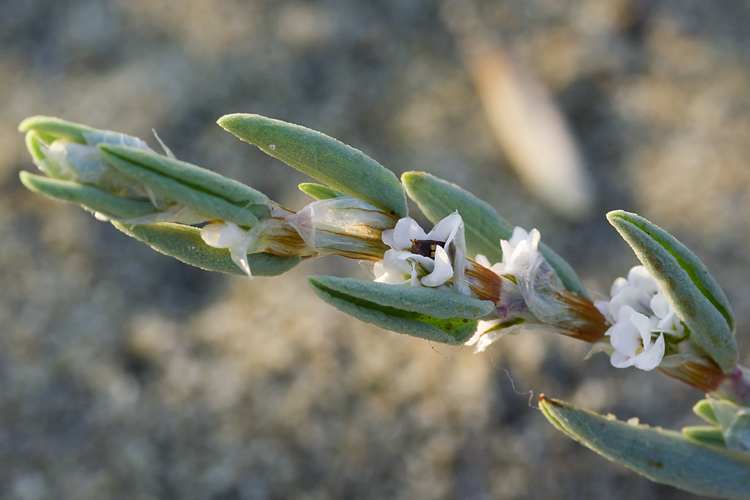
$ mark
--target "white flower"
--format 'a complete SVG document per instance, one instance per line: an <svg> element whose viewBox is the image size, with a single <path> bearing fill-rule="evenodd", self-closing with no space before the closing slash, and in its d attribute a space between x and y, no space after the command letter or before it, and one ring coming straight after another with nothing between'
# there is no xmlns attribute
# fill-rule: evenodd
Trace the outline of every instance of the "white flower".
<svg viewBox="0 0 750 500"><path fill-rule="evenodd" d="M261 221L253 227L247 230L240 227L236 223L222 221L209 224L201 228L201 237L206 244L214 248L229 249L232 260L252 279L252 275L247 255L257 253L267 253L281 257L303 257L315 255L315 251L309 247L287 220L294 213L276 204L271 202L271 216Z"/></svg>
<svg viewBox="0 0 750 500"><path fill-rule="evenodd" d="M616 279L612 286L610 294L612 298L608 301L597 301L595 305L610 323L615 323L620 308L626 305L643 314L652 315L651 301L660 290L655 278L649 274L644 266L635 266L629 271L627 279L621 277Z"/></svg>
<svg viewBox="0 0 750 500"><path fill-rule="evenodd" d="M451 278L459 293L464 293L465 284L463 278L466 254L463 222L459 214L455 212L442 220L427 234L412 218L402 218L396 224L395 228L383 231L381 240L391 248L385 252L383 260L375 263L374 270L377 282L393 284L408 284L414 286L438 287L446 284Z"/></svg>
<svg viewBox="0 0 750 500"><path fill-rule="evenodd" d="M504 317L487 321L480 321L475 335L468 341L467 346L476 344L475 353L484 351L488 346L506 335L515 335L526 329L555 329L550 325L563 317L569 315L568 306L559 302L559 290L561 286L556 274L539 250L540 233L536 228L529 231L516 226L510 239L500 241L503 256L501 262L493 264L482 254L476 256L477 263L491 270L503 279L501 299L495 304Z"/></svg>
<svg viewBox="0 0 750 500"><path fill-rule="evenodd" d="M200 236L206 244L212 247L222 249L229 249L233 261L252 279L252 275L247 258L247 252L251 241L247 236L249 232L242 229L236 224L231 222L220 222L206 225L201 230Z"/></svg>
<svg viewBox="0 0 750 500"><path fill-rule="evenodd" d="M513 232L511 239L507 241L503 240L500 242L503 253L503 263L505 267L504 273L518 275L522 273L533 266L536 261L543 258L538 249L540 241L540 233L537 229L533 229L529 232L520 227L516 227Z"/></svg>
<svg viewBox="0 0 750 500"><path fill-rule="evenodd" d="M682 336L685 328L683 324L673 308L668 302L664 294L661 290L650 300L650 306L654 314L651 318L651 331L656 332L662 332L677 336Z"/></svg>
<svg viewBox="0 0 750 500"><path fill-rule="evenodd" d="M616 323L605 334L609 336L613 348L615 349L610 358L612 365L617 368L624 368L633 366L646 371L650 371L659 365L665 353L665 344L663 332L655 341L652 340L651 325L650 319L645 315L635 311L632 307L625 305L619 309Z"/></svg>
<svg viewBox="0 0 750 500"><path fill-rule="evenodd" d="M643 266L635 266L629 271L627 279L619 277L614 283L611 290L612 299L608 301L598 301L594 304L612 325L606 332L614 349L611 356L612 365L619 368L633 366L645 370L650 370L658 366L664 357L666 344L664 334L680 337L684 334L685 328L677 314L668 302L655 279Z"/></svg>
<svg viewBox="0 0 750 500"><path fill-rule="evenodd" d="M476 262L485 267L489 268L498 275L516 275L523 274L524 270L531 268L540 259L544 259L538 249L540 241L540 233L537 229L533 229L529 232L520 227L516 227L513 232L510 240L501 240L500 243L502 251L502 261L491 265L489 261L484 255L480 254L476 255Z"/></svg>

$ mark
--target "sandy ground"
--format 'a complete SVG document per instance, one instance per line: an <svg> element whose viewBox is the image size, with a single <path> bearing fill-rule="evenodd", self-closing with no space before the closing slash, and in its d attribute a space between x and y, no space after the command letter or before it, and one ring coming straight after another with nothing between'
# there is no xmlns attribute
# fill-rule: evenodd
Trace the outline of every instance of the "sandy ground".
<svg viewBox="0 0 750 500"><path fill-rule="evenodd" d="M654 1L346 1L132 0L89 1L3 0L0 4L0 472L0 497L12 499L325 499L696 498L672 488L653 484L563 437L528 402L527 390L573 401L590 409L672 428L699 423L689 410L701 394L662 375L611 368L605 355L583 362L587 346L536 332L503 340L483 356L386 332L350 319L317 299L304 280L310 274L364 275L356 264L333 259L305 263L283 277L250 279L209 274L163 257L77 208L29 194L18 181L19 170L34 170L16 128L20 119L37 114L53 115L150 139L153 126L178 157L250 184L295 210L308 202L295 188L305 177L222 131L214 121L230 111L258 113L319 129L362 150L396 172L424 170L459 183L489 201L512 223L534 228L576 267L589 288L603 293L637 261L603 217L607 210L622 208L638 212L671 231L702 258L734 303L743 361L750 364L750 166L750 4L746 2ZM579 141L597 189L596 205L586 220L570 223L546 209L521 184L494 140L461 53L472 36L501 44L548 88Z"/></svg>

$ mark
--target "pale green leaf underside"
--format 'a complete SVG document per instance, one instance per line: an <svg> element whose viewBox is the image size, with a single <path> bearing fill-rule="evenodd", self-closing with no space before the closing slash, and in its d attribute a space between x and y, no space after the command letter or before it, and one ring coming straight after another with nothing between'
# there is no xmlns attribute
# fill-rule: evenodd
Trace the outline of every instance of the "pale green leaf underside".
<svg viewBox="0 0 750 500"><path fill-rule="evenodd" d="M558 430L603 456L629 468L653 481L674 486L698 494L721 498L750 499L750 458L718 447L711 446L691 440L676 432L618 421L578 408L567 402L541 397L540 408L545 416Z"/></svg>

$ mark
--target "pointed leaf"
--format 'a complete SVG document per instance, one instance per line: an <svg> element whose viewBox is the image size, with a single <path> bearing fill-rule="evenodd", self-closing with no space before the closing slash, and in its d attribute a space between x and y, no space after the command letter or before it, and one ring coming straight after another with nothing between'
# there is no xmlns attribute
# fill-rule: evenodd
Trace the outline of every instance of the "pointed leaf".
<svg viewBox="0 0 750 500"><path fill-rule="evenodd" d="M458 345L466 341L476 330L477 319L491 314L494 310L492 302L475 299L444 291L427 288L393 285L355 279L326 276L312 276L309 280L315 291L322 299L346 313L366 322L372 323L386 329L437 342Z"/></svg>
<svg viewBox="0 0 750 500"><path fill-rule="evenodd" d="M121 231L147 244L159 252L177 259L183 262L206 270L231 274L246 275L232 260L229 250L210 247L203 242L200 235L200 229L179 224L167 223L132 225L113 222L114 226ZM253 276L277 276L291 269L302 261L300 257L284 258L262 253L248 254L248 260Z"/></svg>
<svg viewBox="0 0 750 500"><path fill-rule="evenodd" d="M558 430L603 456L629 468L653 481L669 485L698 494L721 498L750 499L750 458L722 448L707 445L687 438L676 432L618 421L578 408L567 402L542 397L540 399L540 408L545 416Z"/></svg>
<svg viewBox="0 0 750 500"><path fill-rule="evenodd" d="M105 161L121 173L145 185L157 193L210 217L244 226L251 227L257 224L259 219L269 217L270 211L268 206L269 200L265 195L241 183L194 165L151 152L129 147L101 143L98 147Z"/></svg>
<svg viewBox="0 0 750 500"><path fill-rule="evenodd" d="M89 132L95 132L98 130L91 127L53 117L41 116L33 116L22 121L19 125L19 132L37 131L47 138L62 138L82 144L86 143L83 134Z"/></svg>
<svg viewBox="0 0 750 500"><path fill-rule="evenodd" d="M502 252L499 240L510 240L514 228L487 203L457 185L423 172L407 172L402 175L402 182L409 197L416 202L420 209L431 222L436 223L457 210L464 221L465 226L467 247L470 254L483 254L493 263L502 262ZM589 295L573 268L562 258L542 241L540 251L552 267L556 270L566 289L588 299Z"/></svg>
<svg viewBox="0 0 750 500"><path fill-rule="evenodd" d="M691 426L682 428L682 433L689 438L695 440L700 441L706 444L722 448L726 448L726 443L722 432L720 428L713 426Z"/></svg>
<svg viewBox="0 0 750 500"><path fill-rule="evenodd" d="M28 150L38 168L51 177L59 179L66 179L70 180L71 176L69 172L63 172L58 162L47 158L43 148L47 147L50 143L54 141L55 137L49 137L49 142L45 141L43 134L36 130L32 130L26 133L25 142Z"/></svg>
<svg viewBox="0 0 750 500"><path fill-rule="evenodd" d="M118 219L131 219L143 217L157 213L156 208L148 201L131 200L119 197L97 188L68 181L64 181L36 175L25 172L20 172L19 176L25 187L34 192L57 199L82 205L92 211L101 213L109 218Z"/></svg>
<svg viewBox="0 0 750 500"><path fill-rule="evenodd" d="M322 133L297 125L252 114L231 114L218 119L218 124L226 130L243 140L256 146L266 153L307 174L335 190L364 200L394 215L405 217L408 213L405 194L398 180L394 174L360 151Z"/></svg>
<svg viewBox="0 0 750 500"><path fill-rule="evenodd" d="M726 296L697 256L670 234L644 218L632 213L619 210L607 214L608 219L635 252L639 260L655 278L668 300L680 318L690 330L693 339L713 358L725 373L729 373L738 362L738 351L734 331L734 316Z"/></svg>
<svg viewBox="0 0 750 500"><path fill-rule="evenodd" d="M301 183L298 187L301 191L319 201L321 200L337 198L345 195L320 184L314 183Z"/></svg>
<svg viewBox="0 0 750 500"><path fill-rule="evenodd" d="M693 410L694 413L706 421L712 424L718 425L718 420L713 408L711 401L707 399L703 399L694 405Z"/></svg>
<svg viewBox="0 0 750 500"><path fill-rule="evenodd" d="M35 162L39 162L45 160L45 155L42 150L43 141L42 140L39 133L33 130L30 131L25 134L25 141L27 149Z"/></svg>

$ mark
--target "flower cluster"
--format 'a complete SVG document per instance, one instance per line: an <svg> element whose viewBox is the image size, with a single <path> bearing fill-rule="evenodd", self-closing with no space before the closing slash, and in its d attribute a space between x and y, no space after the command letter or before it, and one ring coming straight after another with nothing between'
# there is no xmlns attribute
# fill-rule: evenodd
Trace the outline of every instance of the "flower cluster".
<svg viewBox="0 0 750 500"><path fill-rule="evenodd" d="M385 253L382 261L375 262L374 271L377 282L392 284L408 284L412 286L447 287L450 281L459 293L468 294L463 276L466 263L466 247L464 235L464 225L460 215L456 212L441 220L428 234L423 230L413 218L401 218L392 230L383 231L382 240L389 248Z"/></svg>
<svg viewBox="0 0 750 500"><path fill-rule="evenodd" d="M665 354L666 344L664 334L679 338L685 335L685 328L654 279L643 266L636 266L629 271L627 279L620 277L612 285L610 301L597 301L595 305L612 325L606 332L612 346L611 362L614 367L623 368L633 366L646 371L652 370L661 364Z"/></svg>
<svg viewBox="0 0 750 500"><path fill-rule="evenodd" d="M439 221L428 234L411 218L399 219L394 229L383 231L382 238L389 248L374 267L376 281L396 285L431 287L491 301L495 304L494 314L479 321L478 329L466 345L475 345L475 352L482 352L491 344L506 335L518 333L529 328L556 331L591 342L599 340L606 328L604 317L596 310L591 302L565 289L556 273L540 250L540 232L535 229L527 231L519 227L515 228L510 239L499 241L503 254L502 261L493 264L483 255L477 255L475 260L467 258L464 237L464 223L457 212Z"/></svg>
<svg viewBox="0 0 750 500"><path fill-rule="evenodd" d="M481 253L476 256L477 263L491 270L500 277L507 277L503 282L503 317L486 321L480 321L476 333L465 345L475 345L474 353L483 352L493 343L505 336L519 333L528 328L527 319L534 319L527 311L527 305L522 292L522 285L530 280L532 269L538 269L542 262L547 263L539 251L540 235L539 230L533 229L529 232L520 227L516 227L510 239L500 241L503 256L501 262L493 264Z"/></svg>

